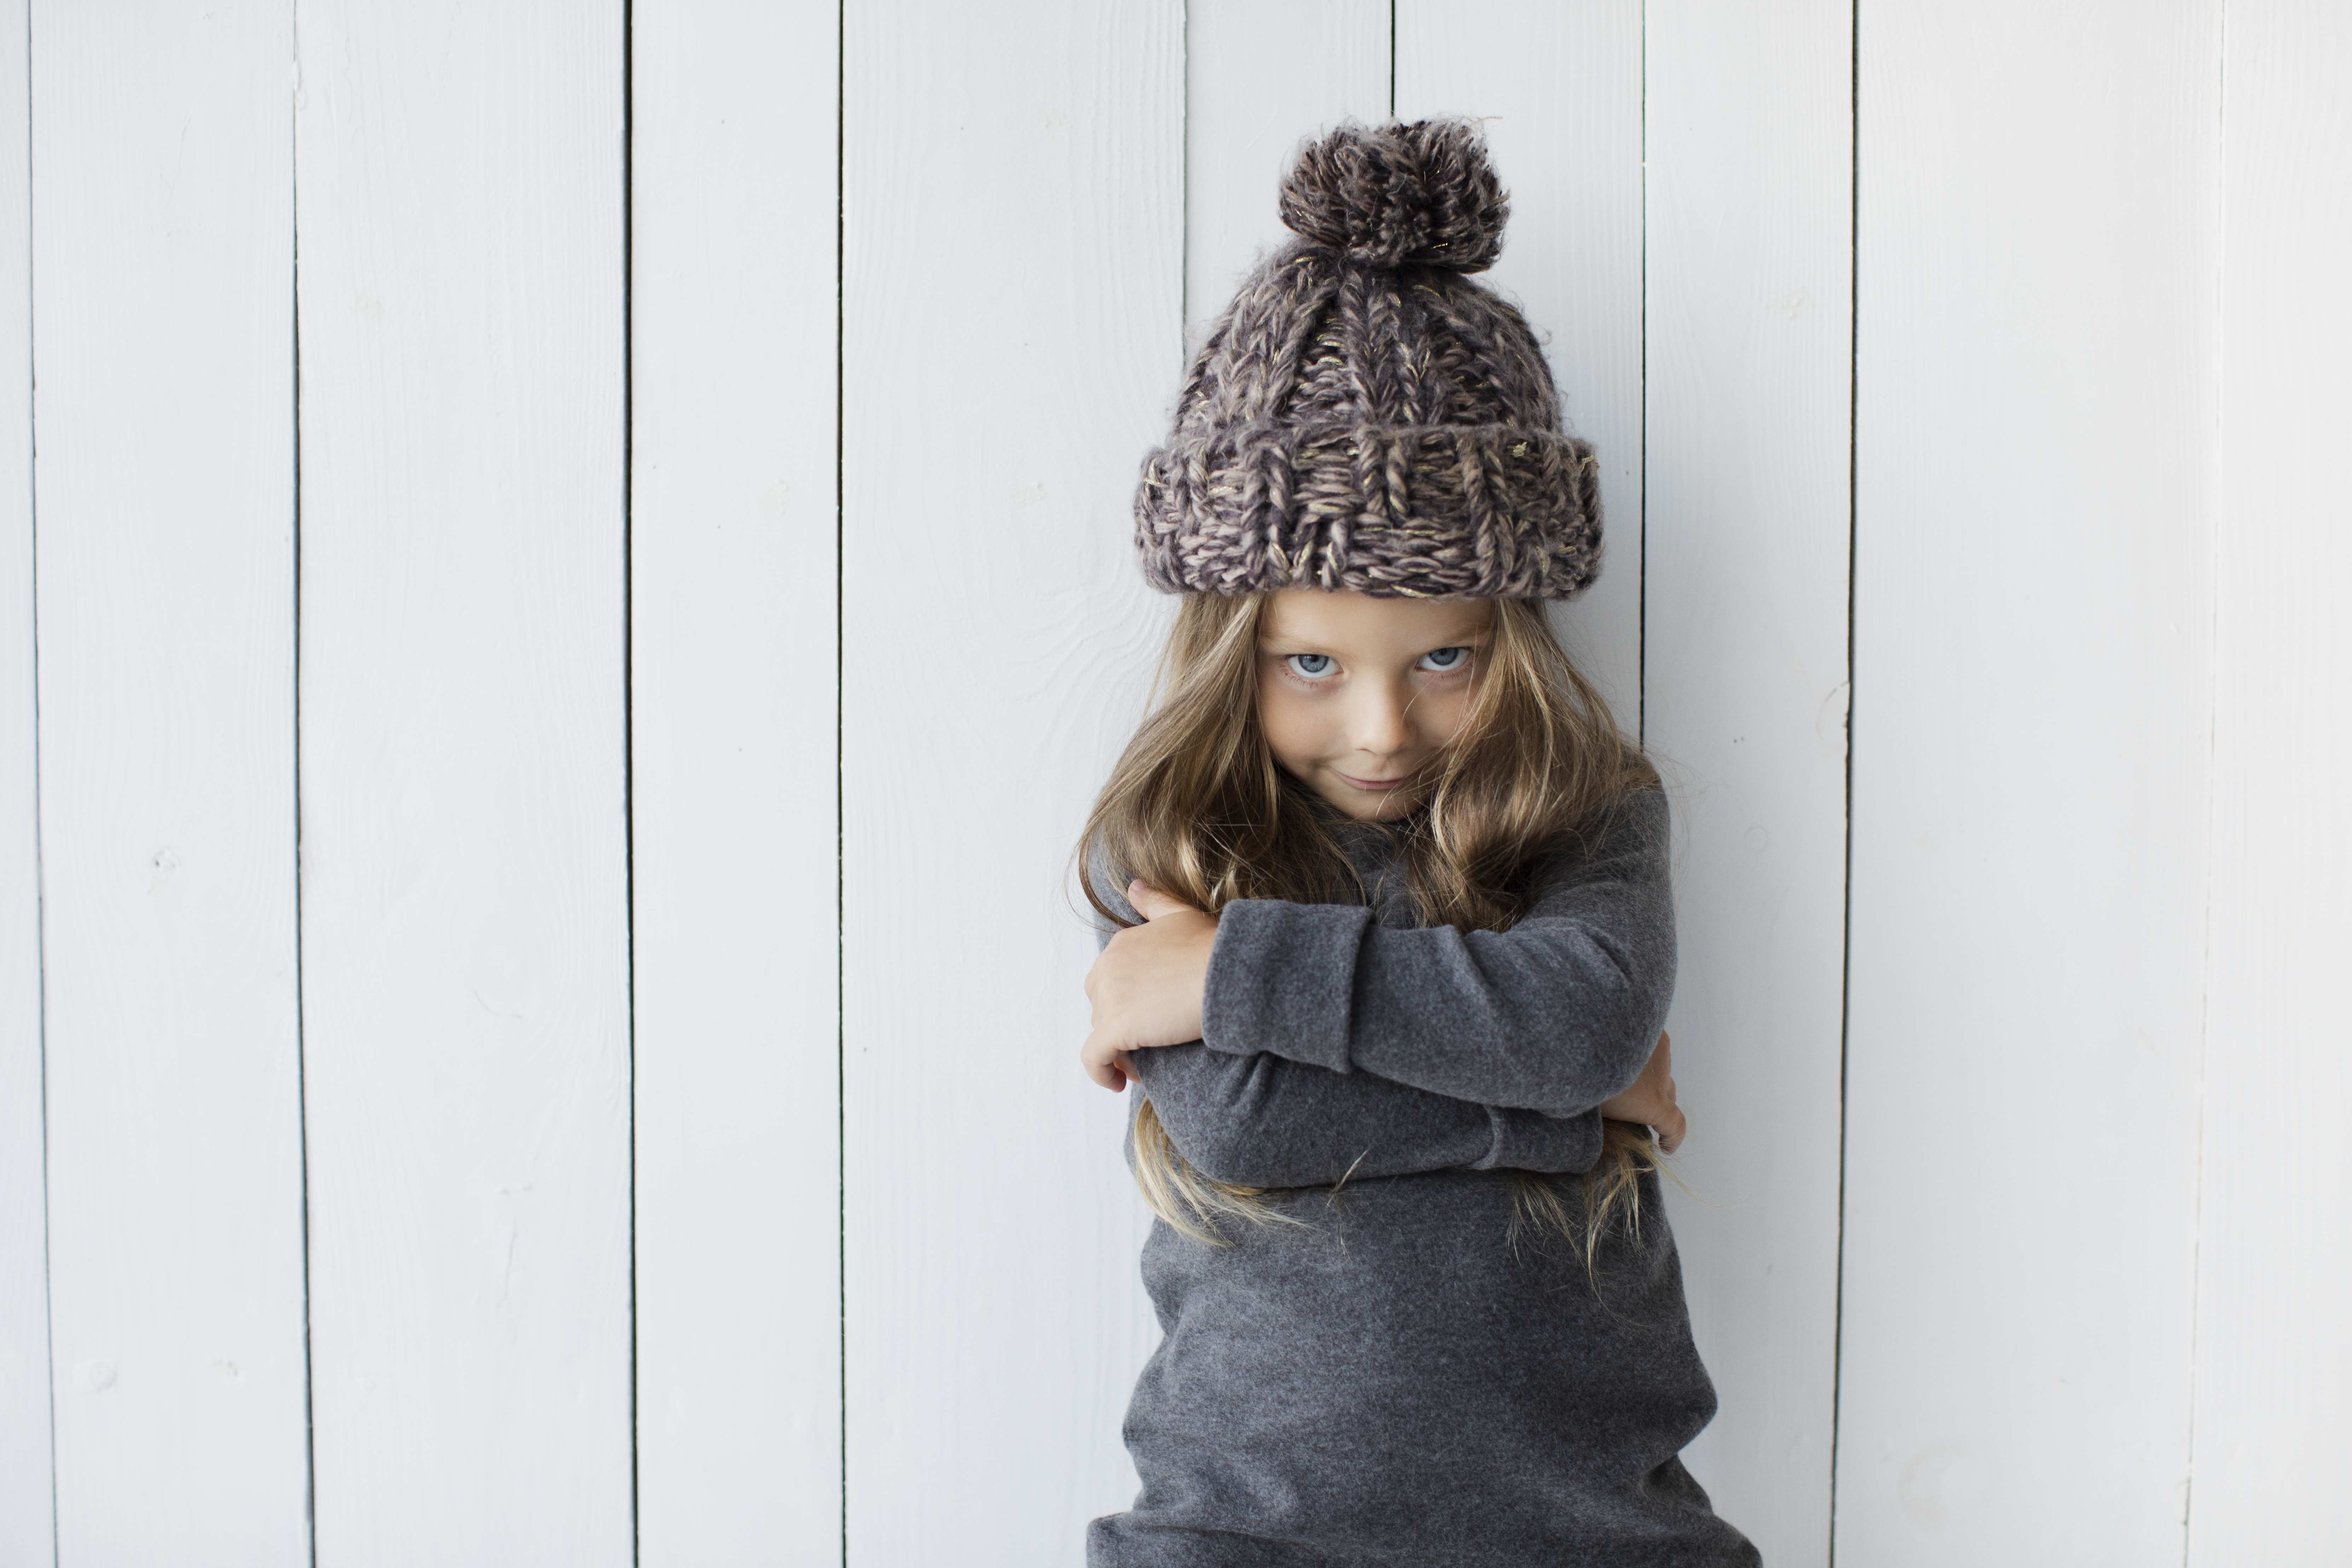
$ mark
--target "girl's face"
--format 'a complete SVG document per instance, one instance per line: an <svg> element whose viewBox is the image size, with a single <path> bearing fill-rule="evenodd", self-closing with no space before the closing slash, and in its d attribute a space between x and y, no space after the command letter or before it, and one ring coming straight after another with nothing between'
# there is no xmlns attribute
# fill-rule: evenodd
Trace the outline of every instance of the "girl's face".
<svg viewBox="0 0 2352 1568"><path fill-rule="evenodd" d="M1485 599L1431 601L1289 587L1276 593L1265 608L1258 643L1258 714L1270 748L1282 768L1355 819L1371 821L1399 817L1413 806L1441 751L1458 731L1485 668L1492 633L1493 605Z"/></svg>

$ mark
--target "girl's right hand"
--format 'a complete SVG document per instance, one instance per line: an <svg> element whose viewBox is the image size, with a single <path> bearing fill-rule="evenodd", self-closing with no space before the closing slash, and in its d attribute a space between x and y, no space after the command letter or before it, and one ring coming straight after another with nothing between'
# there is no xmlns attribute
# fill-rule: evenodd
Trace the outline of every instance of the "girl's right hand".
<svg viewBox="0 0 2352 1568"><path fill-rule="evenodd" d="M1217 930L1216 919L1164 893L1139 879L1128 885L1127 899L1145 921L1111 936L1087 973L1084 986L1092 1008L1092 1030L1081 1047L1081 1064L1093 1080L1109 1089L1121 1090L1132 1077L1131 1051L1185 1043L1200 1038L1207 971Z"/></svg>
<svg viewBox="0 0 2352 1568"><path fill-rule="evenodd" d="M1633 1085L1599 1107L1602 1118L1645 1125L1653 1129L1664 1152L1672 1153L1684 1139L1687 1121L1676 1103L1668 1035L1662 1032L1646 1066Z"/></svg>

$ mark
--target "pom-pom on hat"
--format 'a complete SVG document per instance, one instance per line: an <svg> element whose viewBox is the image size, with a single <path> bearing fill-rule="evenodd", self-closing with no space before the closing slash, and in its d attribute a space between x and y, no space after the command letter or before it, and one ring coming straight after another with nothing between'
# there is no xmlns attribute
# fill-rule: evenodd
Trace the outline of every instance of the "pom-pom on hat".
<svg viewBox="0 0 2352 1568"><path fill-rule="evenodd" d="M1252 270L1195 356L1181 393L1171 438L1146 457L1135 504L1135 539L1148 581L1161 591L1232 594L1296 585L1425 598L1572 596L1597 574L1601 557L1597 468L1591 447L1562 430L1556 387L1528 325L1512 304L1470 278L1497 257L1509 205L1472 122L1439 120L1368 127L1348 122L1303 148L1279 195L1282 219L1297 237Z"/></svg>

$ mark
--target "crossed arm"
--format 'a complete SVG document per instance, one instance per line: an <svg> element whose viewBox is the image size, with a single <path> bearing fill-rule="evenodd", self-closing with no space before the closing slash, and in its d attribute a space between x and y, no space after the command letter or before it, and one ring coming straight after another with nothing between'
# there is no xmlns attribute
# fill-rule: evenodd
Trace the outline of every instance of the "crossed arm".
<svg viewBox="0 0 2352 1568"><path fill-rule="evenodd" d="M1213 1179L1276 1187L1455 1167L1583 1171L1598 1156L1602 1115L1655 1124L1672 1147L1681 1125L1660 1028L1671 994L1675 959L1664 794L1652 789L1630 797L1603 843L1543 868L1530 910L1507 932L1383 927L1365 907L1236 900L1215 921L1135 883L1137 906L1097 879L1106 902L1149 923L1100 932L1104 951L1087 982L1097 1026L1084 1054L1097 1080L1116 1089L1135 1076L1185 1158Z"/></svg>

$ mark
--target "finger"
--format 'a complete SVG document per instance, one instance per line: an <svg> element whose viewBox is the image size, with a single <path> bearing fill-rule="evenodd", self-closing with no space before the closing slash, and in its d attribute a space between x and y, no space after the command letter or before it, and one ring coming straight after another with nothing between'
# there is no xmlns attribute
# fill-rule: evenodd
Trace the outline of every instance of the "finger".
<svg viewBox="0 0 2352 1568"><path fill-rule="evenodd" d="M1123 1087L1123 1079L1117 1078L1113 1062L1115 1054L1100 1044L1097 1036L1091 1033L1083 1044L1079 1054L1083 1068L1093 1081L1105 1088L1116 1090Z"/></svg>
<svg viewBox="0 0 2352 1568"><path fill-rule="evenodd" d="M1147 882L1139 879L1129 884L1129 895L1131 905L1148 921L1156 920L1171 913L1189 910L1199 912L1194 908L1161 891Z"/></svg>

